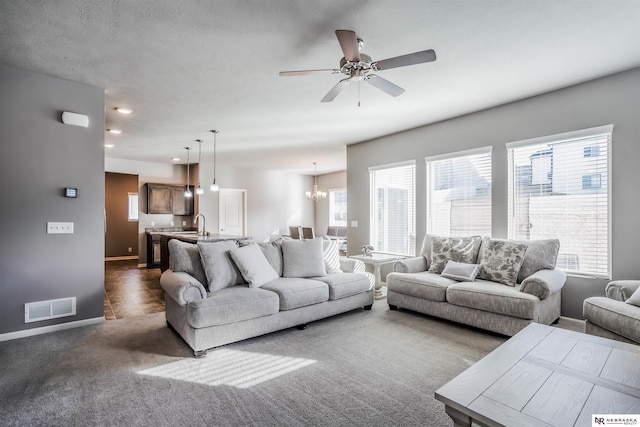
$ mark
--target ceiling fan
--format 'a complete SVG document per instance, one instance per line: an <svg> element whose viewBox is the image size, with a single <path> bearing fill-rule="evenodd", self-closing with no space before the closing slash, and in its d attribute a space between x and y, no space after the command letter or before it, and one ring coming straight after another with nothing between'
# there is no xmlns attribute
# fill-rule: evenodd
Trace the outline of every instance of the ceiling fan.
<svg viewBox="0 0 640 427"><path fill-rule="evenodd" d="M435 61L436 57L435 51L431 49L373 62L370 56L360 52L364 42L356 36L355 31L345 30L336 30L335 32L344 55L340 62L340 69L325 69L290 71L281 71L279 76L294 76L329 73L333 74L342 73L348 77L341 80L322 98L321 102L331 102L338 94L342 92L348 83L352 81L364 81L390 95L396 97L404 93L404 89L385 79L375 74L369 74L373 71L379 71L406 66Z"/></svg>

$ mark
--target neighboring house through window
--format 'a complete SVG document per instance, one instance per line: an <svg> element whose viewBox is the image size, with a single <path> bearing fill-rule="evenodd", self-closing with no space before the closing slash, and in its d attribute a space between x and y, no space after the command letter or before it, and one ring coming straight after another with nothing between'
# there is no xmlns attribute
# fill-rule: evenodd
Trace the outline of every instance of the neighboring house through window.
<svg viewBox="0 0 640 427"><path fill-rule="evenodd" d="M370 242L375 251L405 255L414 255L416 238L415 225L415 160L407 162L373 167L369 168L370 176L370 201L371 205L370 232Z"/></svg>
<svg viewBox="0 0 640 427"><path fill-rule="evenodd" d="M478 149L425 158L426 163L427 187L426 203L427 207L427 233L446 236L491 235L492 210L491 205L491 146Z"/></svg>
<svg viewBox="0 0 640 427"><path fill-rule="evenodd" d="M610 220L610 154L613 126L609 125L579 131L515 142L507 144L509 167L509 221L509 238L519 240L557 238L561 241L557 266L566 270L590 276L610 278L610 243L611 239Z"/></svg>

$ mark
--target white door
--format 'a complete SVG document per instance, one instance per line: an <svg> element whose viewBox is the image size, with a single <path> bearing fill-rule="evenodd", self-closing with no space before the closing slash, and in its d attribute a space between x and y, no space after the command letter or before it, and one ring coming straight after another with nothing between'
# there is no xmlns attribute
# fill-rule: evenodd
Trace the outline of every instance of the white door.
<svg viewBox="0 0 640 427"><path fill-rule="evenodd" d="M219 194L219 234L241 236L245 236L246 232L246 190L230 189L222 189L221 187Z"/></svg>

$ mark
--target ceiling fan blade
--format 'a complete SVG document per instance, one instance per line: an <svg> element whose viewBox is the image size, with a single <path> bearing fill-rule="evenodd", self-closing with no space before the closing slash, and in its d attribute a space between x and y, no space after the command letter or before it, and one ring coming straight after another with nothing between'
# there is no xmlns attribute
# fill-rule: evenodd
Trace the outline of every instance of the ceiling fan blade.
<svg viewBox="0 0 640 427"><path fill-rule="evenodd" d="M321 102L330 102L335 99L336 96L343 91L346 86L349 82L351 78L347 78L342 80L341 80L322 98Z"/></svg>
<svg viewBox="0 0 640 427"><path fill-rule="evenodd" d="M394 97L400 96L406 90L385 79L376 75L370 74L372 75L368 75L365 81L377 88Z"/></svg>
<svg viewBox="0 0 640 427"><path fill-rule="evenodd" d="M315 70L309 70L287 71L282 71L278 74L281 76L300 76L304 75L323 74L327 73L334 74L341 72L337 69L317 69Z"/></svg>
<svg viewBox="0 0 640 427"><path fill-rule="evenodd" d="M354 31L346 30L336 30L335 32L346 60L352 62L360 62L360 53L357 39L356 35Z"/></svg>
<svg viewBox="0 0 640 427"><path fill-rule="evenodd" d="M413 53L378 61L372 63L372 67L376 70L383 70L429 62L436 61L436 55L433 49Z"/></svg>

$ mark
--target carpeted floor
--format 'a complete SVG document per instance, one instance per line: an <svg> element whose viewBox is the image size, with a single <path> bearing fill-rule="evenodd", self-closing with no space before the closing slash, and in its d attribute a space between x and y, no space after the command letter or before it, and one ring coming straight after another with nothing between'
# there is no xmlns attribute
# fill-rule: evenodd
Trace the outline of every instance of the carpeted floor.
<svg viewBox="0 0 640 427"><path fill-rule="evenodd" d="M377 301L372 311L359 310L309 324L306 330L290 329L212 350L204 359L193 359L190 350L174 332L167 328L163 312L143 317L111 321L98 325L0 343L0 426L148 426L206 425L211 426L451 426L452 422L444 412L444 405L434 399L434 391L505 341L504 337L405 311L389 311L384 301Z"/></svg>

